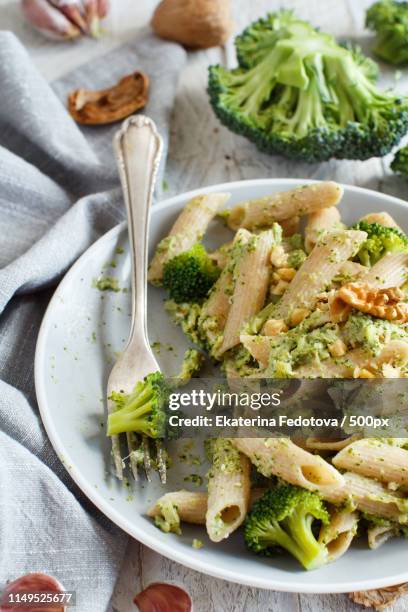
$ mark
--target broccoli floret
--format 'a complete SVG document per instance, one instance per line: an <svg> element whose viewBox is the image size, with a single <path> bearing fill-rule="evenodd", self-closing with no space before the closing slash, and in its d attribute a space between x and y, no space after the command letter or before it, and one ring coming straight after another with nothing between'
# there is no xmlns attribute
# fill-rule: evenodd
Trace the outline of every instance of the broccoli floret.
<svg viewBox="0 0 408 612"><path fill-rule="evenodd" d="M115 403L116 410L108 415L108 437L126 432L132 432L146 435L152 438L164 438L166 434L167 422L167 409L170 390L161 372L156 372L146 376L143 381L139 381L130 395L121 391L112 393L109 399Z"/></svg>
<svg viewBox="0 0 408 612"><path fill-rule="evenodd" d="M397 65L408 61L408 2L391 0L380 0L372 5L368 10L366 16L366 26L377 34L376 43L374 49L376 55L387 62Z"/></svg>
<svg viewBox="0 0 408 612"><path fill-rule="evenodd" d="M326 547L317 541L313 531L315 521L319 521L324 525L329 523L329 515L321 499L317 494L292 485L282 484L267 491L254 505L246 520L244 536L248 548L258 554L271 555L276 547L281 547L289 552L308 570L317 568L326 563L328 559L328 553Z"/></svg>
<svg viewBox="0 0 408 612"><path fill-rule="evenodd" d="M392 161L390 166L393 172L398 173L408 178L408 145L398 150L395 155Z"/></svg>
<svg viewBox="0 0 408 612"><path fill-rule="evenodd" d="M169 292L170 298L177 303L190 302L200 302L206 295L220 274L220 270L213 260L208 255L203 245L198 243L194 245L191 249L176 256L165 264L163 274L163 285Z"/></svg>
<svg viewBox="0 0 408 612"><path fill-rule="evenodd" d="M324 161L333 158L365 159L387 154L408 129L408 100L392 93L380 91L375 84L376 72L373 64L360 51L339 45L332 36L316 30L309 24L296 18L291 12L284 11L271 14L249 26L236 40L236 46L239 66L232 70L217 66L210 66L208 93L216 115L231 130L250 139L259 149L271 154L281 154L308 162Z"/></svg>
<svg viewBox="0 0 408 612"><path fill-rule="evenodd" d="M368 223L362 220L351 228L366 232L368 236L360 248L355 258L366 266L370 266L374 264L388 253L408 252L408 237L396 228L390 227L386 227L378 223Z"/></svg>
<svg viewBox="0 0 408 612"><path fill-rule="evenodd" d="M300 249L296 249L288 253L288 258L287 263L289 267L292 267L296 269L299 269L307 258L307 256L304 250Z"/></svg>

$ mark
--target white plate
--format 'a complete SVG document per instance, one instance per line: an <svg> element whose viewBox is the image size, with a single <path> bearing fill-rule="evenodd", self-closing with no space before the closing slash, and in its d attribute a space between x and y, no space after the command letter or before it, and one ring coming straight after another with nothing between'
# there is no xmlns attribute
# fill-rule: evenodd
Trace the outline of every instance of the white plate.
<svg viewBox="0 0 408 612"><path fill-rule="evenodd" d="M184 525L182 537L162 533L143 514L149 504L165 491L159 484L122 487L111 474L109 458L109 445L104 433L104 395L107 376L115 358L115 351L121 351L129 329L129 293L102 293L92 287L92 280L99 276L108 262L115 260L118 266L108 271L118 278L121 287L127 287L129 276L129 261L126 232L123 225L111 230L84 253L67 274L56 291L44 318L38 339L35 368L35 382L42 419L53 446L74 480L102 512L133 537L162 554L194 569L224 579L262 588L300 592L343 592L375 588L408 581L407 559L408 542L402 538L390 541L377 552L370 551L362 544L356 546L337 562L309 573L304 571L288 556L284 555L269 559L254 556L246 551L241 533L237 533L223 543L216 545L208 541L202 528ZM198 193L225 190L232 194L230 204L304 184L305 180L273 179L238 182L205 188L169 199L153 208L151 226L151 250L165 234L172 222L187 200ZM152 288L149 292L149 334L151 342L161 341L161 349L158 358L164 371L170 375L176 373L187 344L180 330L171 324L162 306L163 292ZM368 190L347 186L340 208L344 222L351 223L367 212L387 210L407 231L406 206L401 200ZM184 481L184 476L198 471L196 466L181 464L170 469L167 490L195 487ZM213 242L224 238L228 231L215 223L209 231ZM191 545L194 536L204 541L204 548L195 551ZM125 254L119 255L115 252L118 246L124 246ZM168 344L176 347L174 352L166 349Z"/></svg>

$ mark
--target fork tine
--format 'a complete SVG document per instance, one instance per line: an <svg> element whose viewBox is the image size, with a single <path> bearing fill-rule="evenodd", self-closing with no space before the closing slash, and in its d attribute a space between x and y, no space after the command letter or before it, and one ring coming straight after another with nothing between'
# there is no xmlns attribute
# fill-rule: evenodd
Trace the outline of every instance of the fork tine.
<svg viewBox="0 0 408 612"><path fill-rule="evenodd" d="M162 484L165 484L167 479L167 467L166 463L167 457L167 452L161 440L155 440L156 447L157 465L160 478Z"/></svg>
<svg viewBox="0 0 408 612"><path fill-rule="evenodd" d="M135 481L139 481L138 464L136 452L138 447L137 439L136 435L132 432L128 432L126 435L129 454L129 460L132 473Z"/></svg>
<svg viewBox="0 0 408 612"><path fill-rule="evenodd" d="M119 480L123 480L123 462L121 454L120 445L120 439L118 435L116 435L111 437L112 451L112 455L114 463L116 476Z"/></svg>
<svg viewBox="0 0 408 612"><path fill-rule="evenodd" d="M151 463L150 448L149 439L145 434L142 438L143 456L144 466L146 477L150 483L152 479L151 475L152 467Z"/></svg>

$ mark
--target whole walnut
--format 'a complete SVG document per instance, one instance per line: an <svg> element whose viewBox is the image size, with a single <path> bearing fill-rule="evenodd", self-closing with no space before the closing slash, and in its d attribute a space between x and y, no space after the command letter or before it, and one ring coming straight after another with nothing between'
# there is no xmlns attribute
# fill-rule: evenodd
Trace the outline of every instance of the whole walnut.
<svg viewBox="0 0 408 612"><path fill-rule="evenodd" d="M231 5L229 0L163 0L157 7L152 17L151 24L153 31L162 38L178 42L189 48L207 48L221 45L226 42L232 31L233 25L231 14Z"/></svg>

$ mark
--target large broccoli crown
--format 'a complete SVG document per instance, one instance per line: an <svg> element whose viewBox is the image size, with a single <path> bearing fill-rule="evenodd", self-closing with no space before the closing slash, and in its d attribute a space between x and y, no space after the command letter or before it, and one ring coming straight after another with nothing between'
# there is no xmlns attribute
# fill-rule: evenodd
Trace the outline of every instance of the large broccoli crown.
<svg viewBox="0 0 408 612"><path fill-rule="evenodd" d="M143 381L138 381L132 393L126 394L121 391L112 393L109 399L115 403L116 410L109 414L107 435L111 436L127 432L132 432L146 435L153 438L164 438L166 434L167 422L167 409L170 390L161 372L156 372L146 376Z"/></svg>
<svg viewBox="0 0 408 612"><path fill-rule="evenodd" d="M378 223L370 223L362 221L352 226L352 229L362 230L368 234L367 238L363 243L356 257L363 265L370 266L374 264L388 253L408 252L408 237L396 228L384 226Z"/></svg>
<svg viewBox="0 0 408 612"><path fill-rule="evenodd" d="M309 24L296 18L291 12L283 11L271 14L249 26L236 40L236 45L239 67L230 71L220 66L211 66L209 72L209 92L211 104L220 120L233 131L249 138L262 150L310 162L327 160L332 157L339 158L364 159L374 156L383 156L398 142L408 129L408 101L390 92L381 92L375 84L376 72L374 63L363 56L359 50L339 45L332 36L318 31Z"/></svg>
<svg viewBox="0 0 408 612"><path fill-rule="evenodd" d="M313 532L314 521L319 521L323 524L329 524L329 515L321 499L317 494L298 487L287 484L282 484L267 491L254 505L246 520L244 536L248 548L258 554L270 555L276 547L284 548L289 552L307 569L314 569L327 562L327 548L317 541Z"/></svg>
<svg viewBox="0 0 408 612"><path fill-rule="evenodd" d="M220 270L207 253L203 245L198 243L194 245L191 249L176 256L166 263L164 267L163 280L163 285L169 292L170 298L177 303L190 302L199 302L206 297L207 293L219 276Z"/></svg>
<svg viewBox="0 0 408 612"><path fill-rule="evenodd" d="M408 177L408 145L398 150L395 155L391 163L391 169L395 172Z"/></svg>
<svg viewBox="0 0 408 612"><path fill-rule="evenodd" d="M377 38L374 52L382 59L392 64L401 64L408 61L408 2L391 0L380 0L372 5L368 10L366 16L366 26L376 32Z"/></svg>

